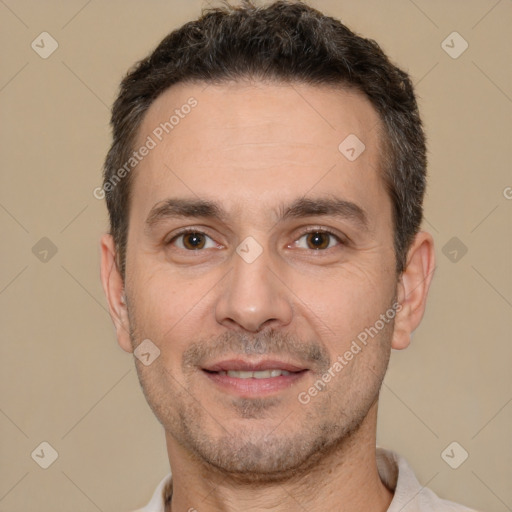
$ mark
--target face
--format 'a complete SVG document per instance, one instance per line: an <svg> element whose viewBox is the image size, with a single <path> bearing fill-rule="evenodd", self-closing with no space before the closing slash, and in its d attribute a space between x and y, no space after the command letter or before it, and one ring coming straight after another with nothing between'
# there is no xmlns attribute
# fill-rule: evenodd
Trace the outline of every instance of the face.
<svg viewBox="0 0 512 512"><path fill-rule="evenodd" d="M172 87L152 104L141 127L136 148L152 140L155 144L134 170L126 264L127 332L118 334L121 345L131 351L148 338L161 353L148 367L137 359L138 375L148 402L166 430L170 453L178 447L206 464L228 473L269 479L308 465L319 455L345 441L360 427L378 396L392 344L397 282L393 244L392 206L383 183L379 159L382 149L379 117L369 102L355 91L301 85L232 83L223 85L183 84ZM176 112L172 128L161 126Z"/></svg>

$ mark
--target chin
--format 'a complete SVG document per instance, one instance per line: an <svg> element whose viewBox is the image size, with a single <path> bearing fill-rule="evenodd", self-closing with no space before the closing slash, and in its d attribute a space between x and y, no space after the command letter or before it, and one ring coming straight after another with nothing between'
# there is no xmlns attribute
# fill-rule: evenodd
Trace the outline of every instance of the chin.
<svg viewBox="0 0 512 512"><path fill-rule="evenodd" d="M223 434L221 438L213 439L201 431L202 437L196 438L194 429L188 430L186 443L187 447L202 465L234 481L248 485L275 483L287 481L307 474L325 458L340 451L343 445L351 443L353 436L358 430L362 421L356 421L349 425L334 424L333 422L326 423L294 433L288 430L286 437L276 435L280 427L274 428L268 436L251 433L249 428L236 435ZM305 426L297 423L297 427Z"/></svg>

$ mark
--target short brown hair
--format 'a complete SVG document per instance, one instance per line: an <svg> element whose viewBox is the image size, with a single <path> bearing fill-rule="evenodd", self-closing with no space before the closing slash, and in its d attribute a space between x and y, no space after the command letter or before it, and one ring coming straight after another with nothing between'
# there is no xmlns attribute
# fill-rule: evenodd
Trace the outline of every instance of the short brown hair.
<svg viewBox="0 0 512 512"><path fill-rule="evenodd" d="M205 9L199 18L170 33L149 56L136 64L122 81L119 94L112 108L113 142L106 158L104 170L104 188L110 221L110 227L116 248L120 272L124 277L132 172L112 186L111 180L131 155L139 127L148 108L162 92L178 82L222 82L244 79L270 80L318 85L335 85L360 91L367 97L378 113L384 127L383 181L393 204L394 240L397 273L405 268L407 251L422 222L422 205L426 182L426 154L425 139L412 84L407 74L391 63L376 42L356 35L338 20L327 16L299 1L280 0L263 7L256 7L251 0L247 0L235 7L226 3L221 7Z"/></svg>

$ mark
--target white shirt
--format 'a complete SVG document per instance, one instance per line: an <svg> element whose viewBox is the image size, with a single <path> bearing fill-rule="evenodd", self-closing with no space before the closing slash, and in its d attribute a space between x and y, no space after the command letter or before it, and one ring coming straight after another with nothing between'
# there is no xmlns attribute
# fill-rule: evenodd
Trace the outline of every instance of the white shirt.
<svg viewBox="0 0 512 512"><path fill-rule="evenodd" d="M431 490L421 486L405 459L393 452L377 448L377 466L381 481L395 494L387 512L475 512L475 510L437 497ZM133 512L164 512L164 491L171 479L170 473L160 483L156 489L151 500L145 507Z"/></svg>

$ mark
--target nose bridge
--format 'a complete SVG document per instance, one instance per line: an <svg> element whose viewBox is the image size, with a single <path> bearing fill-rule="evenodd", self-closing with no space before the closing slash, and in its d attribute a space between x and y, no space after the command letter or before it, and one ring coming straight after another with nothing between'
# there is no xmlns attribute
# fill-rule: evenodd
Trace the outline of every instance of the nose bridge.
<svg viewBox="0 0 512 512"><path fill-rule="evenodd" d="M216 309L217 321L227 326L241 328L248 331L255 332L271 323L286 325L291 321L292 310L288 295L272 269L273 263L271 254L254 240L249 237L238 246L232 261L232 270L219 293Z"/></svg>

